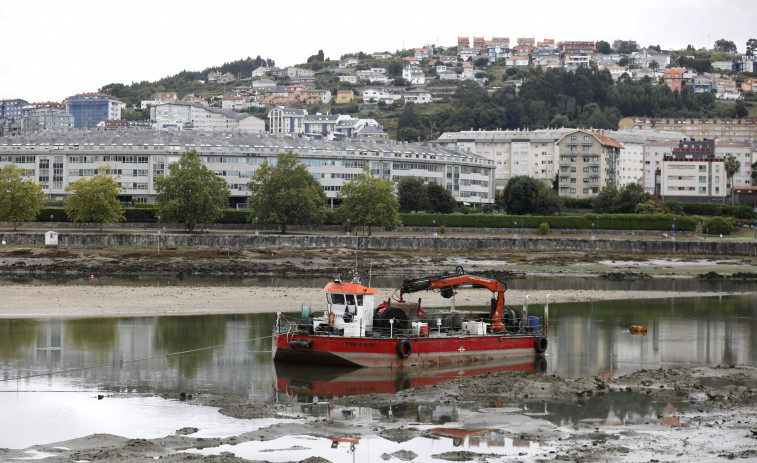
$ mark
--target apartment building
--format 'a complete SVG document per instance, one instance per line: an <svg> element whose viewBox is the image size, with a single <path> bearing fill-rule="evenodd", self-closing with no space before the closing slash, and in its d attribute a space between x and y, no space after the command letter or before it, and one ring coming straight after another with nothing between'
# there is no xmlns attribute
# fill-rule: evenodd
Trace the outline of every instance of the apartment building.
<svg viewBox="0 0 757 463"><path fill-rule="evenodd" d="M677 132L688 138L703 139L712 139L738 141L757 143L757 118L727 119L691 118L658 118L636 117L627 117L619 120L619 129L624 130L648 130L652 129L670 132Z"/></svg>
<svg viewBox="0 0 757 463"><path fill-rule="evenodd" d="M664 83L673 91L681 92L685 78L683 77L687 70L686 68L672 68L665 71L664 76Z"/></svg>
<svg viewBox="0 0 757 463"><path fill-rule="evenodd" d="M124 103L109 95L101 93L82 93L70 97L66 99L66 108L68 112L74 116L74 128L89 128L94 126L101 121L106 119L115 120L121 119L121 111L126 107Z"/></svg>
<svg viewBox="0 0 757 463"><path fill-rule="evenodd" d="M671 153L663 158L658 193L663 199L674 197L684 200L689 199L700 202L704 199L717 198L723 198L728 195L724 165L724 159L715 154L715 141L711 140L694 141L690 140L682 140L678 146L673 148Z"/></svg>
<svg viewBox="0 0 757 463"><path fill-rule="evenodd" d="M494 199L493 163L483 157L429 145L376 140L360 141L351 140L337 141L313 140L302 137L287 137L258 134L244 134L150 131L103 132L74 130L64 134L46 134L0 138L0 168L11 162L27 170L29 178L42 183L45 193L57 201L66 198L64 188L80 178L93 176L100 167L107 165L120 176L117 180L125 189L120 199L137 203L152 203L155 199L155 178L167 173L169 164L178 160L183 152L196 150L207 167L224 179L231 192L231 206L247 201L247 184L257 168L266 161L274 160L278 153L293 152L323 186L330 205L334 205L343 184L359 175L366 165L381 178L398 180L408 175L444 185L456 199L473 204L492 204Z"/></svg>
<svg viewBox="0 0 757 463"><path fill-rule="evenodd" d="M181 101L174 101L150 107L151 119L156 121L157 130L191 130L215 132L264 132L265 124L263 120L244 113L238 113L232 110L213 108L200 104Z"/></svg>
<svg viewBox="0 0 757 463"><path fill-rule="evenodd" d="M700 148L705 145L712 148L712 152L707 152L711 157L724 160L733 155L740 164L739 171L733 176L733 187L743 187L752 185L751 179L752 147L748 144L739 142L704 140L692 145L693 141L684 139L679 141L657 141L651 142L646 146L644 188L647 193L668 194L664 188L660 189L661 182L660 177L666 159L675 159L681 157L681 153L686 154L686 151L679 150L679 148ZM721 190L719 194L726 195L729 193ZM731 185L726 185L729 191ZM682 145L686 141L686 146ZM695 189L689 191L699 191Z"/></svg>
<svg viewBox="0 0 757 463"><path fill-rule="evenodd" d="M562 137L557 143L559 155L558 194L563 197L574 198L589 198L597 196L601 188L607 185L617 185L617 168L620 151L625 148L613 138L606 135L600 131L573 130Z"/></svg>

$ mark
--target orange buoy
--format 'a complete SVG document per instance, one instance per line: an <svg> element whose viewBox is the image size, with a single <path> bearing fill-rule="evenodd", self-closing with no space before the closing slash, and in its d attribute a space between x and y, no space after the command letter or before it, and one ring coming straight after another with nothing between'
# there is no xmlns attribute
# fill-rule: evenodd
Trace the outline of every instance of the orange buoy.
<svg viewBox="0 0 757 463"><path fill-rule="evenodd" d="M629 331L633 333L646 333L647 331L647 327L642 325L631 325Z"/></svg>

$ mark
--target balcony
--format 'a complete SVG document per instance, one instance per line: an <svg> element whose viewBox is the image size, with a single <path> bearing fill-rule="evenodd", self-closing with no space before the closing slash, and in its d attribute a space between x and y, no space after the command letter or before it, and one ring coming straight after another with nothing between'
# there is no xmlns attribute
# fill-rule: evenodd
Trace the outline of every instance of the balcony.
<svg viewBox="0 0 757 463"><path fill-rule="evenodd" d="M569 172L559 172L559 177L570 177L571 173Z"/></svg>
<svg viewBox="0 0 757 463"><path fill-rule="evenodd" d="M571 166L572 164L572 162L570 161L559 161L558 164L559 166L564 167Z"/></svg>
<svg viewBox="0 0 757 463"><path fill-rule="evenodd" d="M569 140L565 143L570 146L574 146L578 145L578 141L576 140Z"/></svg>
<svg viewBox="0 0 757 463"><path fill-rule="evenodd" d="M601 162L599 161L590 161L586 164L589 166L599 167L601 164Z"/></svg>
<svg viewBox="0 0 757 463"><path fill-rule="evenodd" d="M599 172L590 172L589 175L591 177L600 177L601 173Z"/></svg>

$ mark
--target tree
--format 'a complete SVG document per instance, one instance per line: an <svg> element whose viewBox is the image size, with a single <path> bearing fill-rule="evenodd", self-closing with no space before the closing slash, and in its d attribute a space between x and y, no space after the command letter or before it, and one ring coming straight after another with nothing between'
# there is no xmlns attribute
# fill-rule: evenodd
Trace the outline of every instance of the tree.
<svg viewBox="0 0 757 463"><path fill-rule="evenodd" d="M488 66L489 62L489 58L487 57L481 57L483 58L478 58L474 63L474 67L478 68L482 68Z"/></svg>
<svg viewBox="0 0 757 463"><path fill-rule="evenodd" d="M724 39L719 39L714 42L713 51L726 53L733 54L737 53L737 47L734 42Z"/></svg>
<svg viewBox="0 0 757 463"><path fill-rule="evenodd" d="M382 226L390 229L394 229L401 224L398 212L398 201L394 193L394 180L377 178L367 165L359 175L343 185L339 193L338 197L342 199L342 205L336 212L338 218L343 224L349 218L351 223L359 226L368 227L368 235L371 235L371 229L375 226Z"/></svg>
<svg viewBox="0 0 757 463"><path fill-rule="evenodd" d="M746 55L751 56L753 56L755 51L757 50L757 39L753 38L751 38L747 40L746 45Z"/></svg>
<svg viewBox="0 0 757 463"><path fill-rule="evenodd" d="M659 69L659 64L656 60L652 60L649 64L649 68L652 70L656 70L655 71Z"/></svg>
<svg viewBox="0 0 757 463"><path fill-rule="evenodd" d="M602 213L634 213L639 205L652 199L652 195L645 192L642 185L635 183L631 183L619 189L613 185L608 185L601 189L598 195L593 202L593 208L595 212Z"/></svg>
<svg viewBox="0 0 757 463"><path fill-rule="evenodd" d="M429 212L436 213L453 213L457 203L452 195L452 193L443 186L435 182L430 182L426 187L429 204Z"/></svg>
<svg viewBox="0 0 757 463"><path fill-rule="evenodd" d="M735 174L740 170L741 164L734 155L728 155L724 162L724 170L728 179L729 185L728 184L729 193L732 193L733 187L733 178ZM731 202L733 199L731 197Z"/></svg>
<svg viewBox="0 0 757 463"><path fill-rule="evenodd" d="M23 179L26 173L25 169L20 168L13 164L9 164L0 169L0 222L13 222L14 230L17 230L17 222L31 221L35 220L42 206L43 191L40 184Z"/></svg>
<svg viewBox="0 0 757 463"><path fill-rule="evenodd" d="M605 54L610 54L611 52L611 47L609 43L601 40L596 42L595 47L598 53Z"/></svg>
<svg viewBox="0 0 757 463"><path fill-rule="evenodd" d="M69 220L75 222L93 222L100 223L100 231L104 222L120 222L125 220L124 210L118 198L123 189L109 173L110 165L99 168L97 174L89 179L82 177L64 189L68 194L65 205L66 214Z"/></svg>
<svg viewBox="0 0 757 463"><path fill-rule="evenodd" d="M210 170L204 164L195 150L191 150L184 153L178 162L170 163L169 168L169 174L156 178L156 199L159 213L165 221L184 222L191 233L194 229L197 223L211 223L220 217L224 208L228 207L229 193L225 181Z"/></svg>
<svg viewBox="0 0 757 463"><path fill-rule="evenodd" d="M419 178L415 177L404 177L397 183L397 192L398 196L399 210L404 213L423 211L429 209L429 202L427 188L423 181Z"/></svg>
<svg viewBox="0 0 757 463"><path fill-rule="evenodd" d="M282 233L286 233L286 225L312 225L316 226L322 224L326 214L326 197L322 187L308 170L304 164L300 163L297 155L291 151L277 155L276 164L267 161L260 166L254 173L248 185L250 192L250 206L253 212L250 217L257 217L264 223L280 225Z"/></svg>
<svg viewBox="0 0 757 463"><path fill-rule="evenodd" d="M534 213L535 211L540 191L545 190L547 187L540 181L534 178L526 176L515 176L509 180L504 189L501 198L502 205L507 213L513 215L520 215L528 213Z"/></svg>

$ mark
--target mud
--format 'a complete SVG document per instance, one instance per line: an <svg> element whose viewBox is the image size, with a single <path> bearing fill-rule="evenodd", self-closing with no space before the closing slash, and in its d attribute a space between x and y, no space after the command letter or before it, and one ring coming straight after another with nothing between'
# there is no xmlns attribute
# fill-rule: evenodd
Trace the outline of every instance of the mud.
<svg viewBox="0 0 757 463"><path fill-rule="evenodd" d="M331 407L357 406L378 409L389 406L433 404L498 403L500 408L481 408L475 413L460 416L453 427L472 434L482 429L496 428L501 435L518 442L537 442L535 454L522 452L514 460L474 448L420 455L415 448L371 455L370 461L685 461L695 457L698 461L753 460L757 455L757 369L748 366L733 365L713 368L641 370L618 378L595 377L572 380L530 373L498 372L476 377L467 377L389 395L367 395L332 399ZM287 401L275 403L259 403L243 397L194 394L188 392L175 396L164 396L169 400L185 400L192 404L218 407L220 413L241 419L278 418L278 423L261 427L254 431L227 438L200 438L191 436L198 431L196 424L179 429L172 435L154 439L133 439L101 434L19 450L0 449L0 460L29 457L31 451L44 462L96 461L108 463L120 461L213 462L268 461L266 454L283 450L275 447L260 452L260 459L245 460L225 451L212 456L186 453L226 445L236 446L249 441L273 441L284 436L303 435L318 438L366 439L372 436L404 444L416 438L447 439L448 428L420 423L410 416L398 414L391 418L366 422L350 422L331 418L321 419L297 412L302 400L294 397ZM575 422L554 422L535 413L523 413L523 404L569 404L577 409L605 394L631 394L669 405L655 415L615 422L610 419L580 419ZM319 454L300 461L311 463L331 461Z"/></svg>

